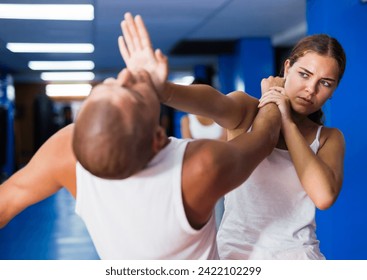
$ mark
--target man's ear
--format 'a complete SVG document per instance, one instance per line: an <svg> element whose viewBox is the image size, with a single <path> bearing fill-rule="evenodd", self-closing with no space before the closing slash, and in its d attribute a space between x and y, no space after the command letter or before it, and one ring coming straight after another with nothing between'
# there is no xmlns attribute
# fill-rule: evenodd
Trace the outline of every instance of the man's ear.
<svg viewBox="0 0 367 280"><path fill-rule="evenodd" d="M154 139L153 137L152 149L155 155L157 153L166 145L167 141L167 136L164 128L160 126L158 126L155 132Z"/></svg>

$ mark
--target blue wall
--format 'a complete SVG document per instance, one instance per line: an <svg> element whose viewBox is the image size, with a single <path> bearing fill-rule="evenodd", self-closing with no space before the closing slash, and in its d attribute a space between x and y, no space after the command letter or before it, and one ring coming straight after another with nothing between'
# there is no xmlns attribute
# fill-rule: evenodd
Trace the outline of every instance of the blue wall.
<svg viewBox="0 0 367 280"><path fill-rule="evenodd" d="M14 144L15 146L14 133L14 116L15 108L14 101L15 95L12 77L8 75L6 76L0 76L0 105L7 109L7 129L6 138L7 136L6 143L6 161L4 165L0 166L0 170L1 176L5 176L6 178L13 174L14 170L15 161L14 157L15 149ZM0 137L5 137L2 135L0 131Z"/></svg>
<svg viewBox="0 0 367 280"><path fill-rule="evenodd" d="M218 59L218 79L220 86L220 90L221 92L226 94L235 90L235 82L233 77L235 76L234 72L235 72L236 59L236 55L220 55Z"/></svg>
<svg viewBox="0 0 367 280"><path fill-rule="evenodd" d="M345 174L342 191L335 205L328 210L317 212L318 236L321 241L321 248L328 259L367 259L367 185L366 181L367 169L367 123L366 109L367 99L366 80L367 69L367 4L362 4L360 0L343 0L339 1L329 0L308 0L307 5L308 34L327 33L339 40L345 49L347 57L347 66L345 74L341 83L326 107L326 118L328 126L339 128L344 134L346 141Z"/></svg>
<svg viewBox="0 0 367 280"><path fill-rule="evenodd" d="M261 96L261 90L260 85L262 78L264 78L274 74L274 54L270 39L268 38L245 38L238 41L236 47L236 52L232 55L223 55L218 58L220 90L224 93L227 93L234 90L243 90L249 94L258 98Z"/></svg>

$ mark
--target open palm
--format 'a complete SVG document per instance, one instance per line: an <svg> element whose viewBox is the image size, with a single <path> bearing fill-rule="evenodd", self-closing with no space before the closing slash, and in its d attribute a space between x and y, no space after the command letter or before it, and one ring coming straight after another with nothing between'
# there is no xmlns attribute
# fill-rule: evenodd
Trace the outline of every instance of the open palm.
<svg viewBox="0 0 367 280"><path fill-rule="evenodd" d="M142 70L147 71L150 75L156 90L160 93L163 91L168 74L168 58L158 49L154 52L149 35L142 19L138 14L134 19L130 13L126 13L125 18L121 23L123 35L118 38L119 49L123 59L128 69L133 73Z"/></svg>

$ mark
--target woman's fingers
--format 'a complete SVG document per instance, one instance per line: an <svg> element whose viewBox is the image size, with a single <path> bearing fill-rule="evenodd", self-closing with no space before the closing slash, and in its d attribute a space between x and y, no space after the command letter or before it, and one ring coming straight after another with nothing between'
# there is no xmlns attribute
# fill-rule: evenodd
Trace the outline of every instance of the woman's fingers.
<svg viewBox="0 0 367 280"><path fill-rule="evenodd" d="M127 28L129 36L130 36L129 43L132 44L132 50L140 50L143 48L142 47L137 25L136 19L135 17L135 20L131 13L126 13L125 16L125 21L126 23L125 28ZM141 18L140 24L142 24L142 20ZM144 28L144 23L143 26Z"/></svg>
<svg viewBox="0 0 367 280"><path fill-rule="evenodd" d="M139 43L142 48L152 48L152 46L149 34L142 18L139 14L135 18L135 22L140 43L139 41Z"/></svg>

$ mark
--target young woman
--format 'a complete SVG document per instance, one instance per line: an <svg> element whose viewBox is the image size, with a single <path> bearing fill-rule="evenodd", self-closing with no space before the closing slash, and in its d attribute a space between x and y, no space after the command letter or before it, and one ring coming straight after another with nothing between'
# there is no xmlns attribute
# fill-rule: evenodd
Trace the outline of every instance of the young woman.
<svg viewBox="0 0 367 280"><path fill-rule="evenodd" d="M325 259L319 248L319 242L316 236L315 209L327 209L336 201L342 186L345 143L343 135L338 129L324 127L322 123L322 107L336 89L344 73L346 62L344 50L336 39L324 34L308 36L296 44L284 65L284 77L269 77L261 82L262 98L258 100L243 92L237 91L224 95L208 85L198 85L182 86L166 82L167 74L167 60L160 51L153 52L148 34L141 18L126 14L121 26L125 37L119 39L121 53L127 65L132 71L139 70L142 59L151 61L143 65L151 74L157 88L164 88L161 102L180 110L209 117L228 130L228 137L232 138L243 132L250 131L253 119L259 108L269 103L277 104L282 116L282 128L278 144L271 154L263 161L240 187L225 196L225 210L222 222L217 235L219 254L222 259Z"/></svg>
<svg viewBox="0 0 367 280"><path fill-rule="evenodd" d="M296 45L284 65L284 87L271 87L260 99L259 107L271 102L276 103L281 111L282 119L281 136L273 153L258 166L247 181L237 190L226 195L224 216L217 237L220 255L224 259L323 259L315 232L315 206L320 209L326 209L335 202L342 186L344 153L345 145L342 133L334 128L327 128L322 125L322 115L321 108L332 95L344 73L346 59L343 49L336 40L326 35L315 35L304 38Z"/></svg>

